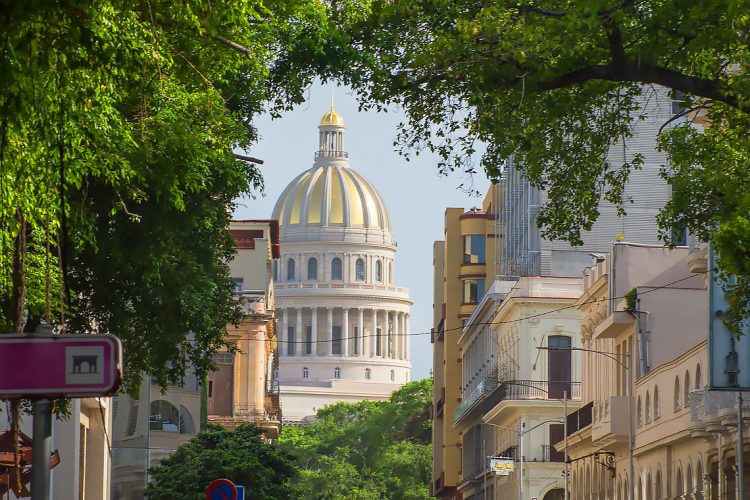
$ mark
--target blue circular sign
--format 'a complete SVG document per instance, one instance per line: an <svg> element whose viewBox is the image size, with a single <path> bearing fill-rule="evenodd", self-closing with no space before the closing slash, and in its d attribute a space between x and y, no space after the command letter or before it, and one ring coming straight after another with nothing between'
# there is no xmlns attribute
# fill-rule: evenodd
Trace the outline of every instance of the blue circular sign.
<svg viewBox="0 0 750 500"><path fill-rule="evenodd" d="M237 500L238 493L236 487L233 482L227 479L216 479L210 483L206 490L206 500Z"/></svg>

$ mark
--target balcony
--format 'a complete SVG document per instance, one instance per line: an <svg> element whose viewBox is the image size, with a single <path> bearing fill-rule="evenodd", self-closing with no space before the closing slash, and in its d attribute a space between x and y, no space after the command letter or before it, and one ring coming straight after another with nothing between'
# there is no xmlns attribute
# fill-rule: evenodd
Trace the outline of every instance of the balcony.
<svg viewBox="0 0 750 500"><path fill-rule="evenodd" d="M591 425L592 424L593 402L589 402L589 403L567 416L567 435L569 436Z"/></svg>
<svg viewBox="0 0 750 500"><path fill-rule="evenodd" d="M483 411L488 412L498 404L504 401L513 400L558 400L562 398L564 392L568 393L568 399L580 399L581 389L581 382L555 382L528 380L502 381L485 400L483 406Z"/></svg>
<svg viewBox="0 0 750 500"><path fill-rule="evenodd" d="M454 412L454 426L456 425L475 408L479 407L481 403L497 386L497 375L495 371L480 382L470 394L463 399Z"/></svg>
<svg viewBox="0 0 750 500"><path fill-rule="evenodd" d="M738 402L736 392L709 391L704 389L694 391L689 394L687 404L690 409L690 429L693 437L704 437L716 433L730 434L736 430ZM743 415L750 416L750 401L743 399Z"/></svg>
<svg viewBox="0 0 750 500"><path fill-rule="evenodd" d="M592 439L601 448L615 444L617 442L625 442L627 439L629 426L628 425L630 398L626 396L613 396L605 400L596 402L593 406L592 417Z"/></svg>
<svg viewBox="0 0 750 500"><path fill-rule="evenodd" d="M242 404L236 404L233 408L233 416L213 415L208 415L208 421L219 424L228 429L233 429L239 425L244 423L253 424L265 430L268 438L277 437L280 430L281 422L281 412L279 407L258 405Z"/></svg>

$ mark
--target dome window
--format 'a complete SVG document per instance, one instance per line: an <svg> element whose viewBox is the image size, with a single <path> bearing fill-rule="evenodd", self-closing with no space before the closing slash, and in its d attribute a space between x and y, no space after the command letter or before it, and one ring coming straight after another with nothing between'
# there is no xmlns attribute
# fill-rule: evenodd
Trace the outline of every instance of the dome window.
<svg viewBox="0 0 750 500"><path fill-rule="evenodd" d="M358 281L365 281L365 264L363 259L359 258L356 260L355 267L355 279Z"/></svg>
<svg viewBox="0 0 750 500"><path fill-rule="evenodd" d="M381 282L383 281L382 270L382 262L379 260L377 260L375 266L375 278L377 282Z"/></svg>
<svg viewBox="0 0 750 500"><path fill-rule="evenodd" d="M367 380L371 380L371 372L370 368L366 368L365 371L365 379Z"/></svg>
<svg viewBox="0 0 750 500"><path fill-rule="evenodd" d="M295 279L295 263L294 259L289 259L287 262L287 281L294 281Z"/></svg>
<svg viewBox="0 0 750 500"><path fill-rule="evenodd" d="M308 280L317 280L318 274L318 266L316 258L313 257L308 260L308 264L307 275Z"/></svg>
<svg viewBox="0 0 750 500"><path fill-rule="evenodd" d="M392 368L392 370L390 370L390 379L391 381L395 381L395 372Z"/></svg>
<svg viewBox="0 0 750 500"><path fill-rule="evenodd" d="M302 378L305 379L309 378L309 370L307 367L303 367L302 374Z"/></svg>
<svg viewBox="0 0 750 500"><path fill-rule="evenodd" d="M341 371L339 367L336 367L334 370L334 378L336 379L340 379L341 377Z"/></svg>
<svg viewBox="0 0 750 500"><path fill-rule="evenodd" d="M342 262L340 258L337 257L332 260L331 265L331 280L342 280Z"/></svg>

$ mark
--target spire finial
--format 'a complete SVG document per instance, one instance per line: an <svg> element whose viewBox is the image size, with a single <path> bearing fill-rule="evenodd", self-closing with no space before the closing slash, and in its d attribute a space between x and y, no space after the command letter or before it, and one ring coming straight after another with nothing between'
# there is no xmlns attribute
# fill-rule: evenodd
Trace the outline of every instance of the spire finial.
<svg viewBox="0 0 750 500"><path fill-rule="evenodd" d="M331 86L330 97L330 108L332 112L334 109L334 96L333 89Z"/></svg>

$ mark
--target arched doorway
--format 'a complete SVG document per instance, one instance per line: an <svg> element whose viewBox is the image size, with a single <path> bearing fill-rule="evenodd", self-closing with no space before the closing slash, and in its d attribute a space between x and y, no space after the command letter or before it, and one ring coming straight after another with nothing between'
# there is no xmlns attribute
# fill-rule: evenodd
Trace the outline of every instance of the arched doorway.
<svg viewBox="0 0 750 500"><path fill-rule="evenodd" d="M564 490L560 488L556 488L549 491L544 495L543 500L564 500Z"/></svg>

